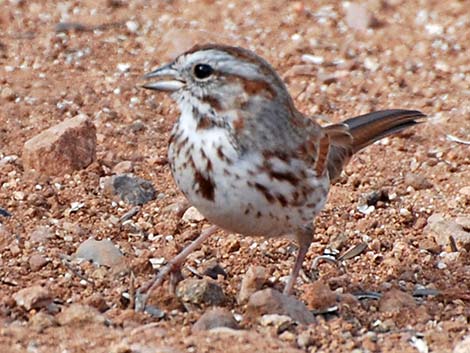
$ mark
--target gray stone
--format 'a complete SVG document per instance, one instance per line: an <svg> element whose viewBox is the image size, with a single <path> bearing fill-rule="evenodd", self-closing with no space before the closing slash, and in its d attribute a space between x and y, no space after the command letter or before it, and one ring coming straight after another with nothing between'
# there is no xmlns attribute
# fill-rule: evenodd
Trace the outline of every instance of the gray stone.
<svg viewBox="0 0 470 353"><path fill-rule="evenodd" d="M219 327L227 327L233 329L240 329L238 324L231 313L227 309L221 308L213 308L204 313L197 321L192 327L192 332L205 331Z"/></svg>
<svg viewBox="0 0 470 353"><path fill-rule="evenodd" d="M302 324L310 324L315 322L314 316L308 309L305 304L298 300L293 296L287 296L273 289L269 288L254 293L250 298L247 307L247 315L251 317L258 317L265 314L273 314L286 315L290 317L294 320Z"/></svg>
<svg viewBox="0 0 470 353"><path fill-rule="evenodd" d="M176 289L176 295L178 299L190 309L194 306L205 306L203 305L211 306L211 305L215 306L223 304L226 299L225 295L221 287L214 281L206 278L198 279L189 278L184 280L179 283Z"/></svg>
<svg viewBox="0 0 470 353"><path fill-rule="evenodd" d="M100 241L90 238L83 242L78 248L75 254L75 257L91 261L99 265L104 265L113 268L121 267L125 264L125 260L120 250L114 245L112 241L105 239Z"/></svg>
<svg viewBox="0 0 470 353"><path fill-rule="evenodd" d="M135 176L131 174L122 174L107 178L104 183L104 193L110 196L118 196L120 200L132 205L142 205L156 198L156 191L151 182Z"/></svg>

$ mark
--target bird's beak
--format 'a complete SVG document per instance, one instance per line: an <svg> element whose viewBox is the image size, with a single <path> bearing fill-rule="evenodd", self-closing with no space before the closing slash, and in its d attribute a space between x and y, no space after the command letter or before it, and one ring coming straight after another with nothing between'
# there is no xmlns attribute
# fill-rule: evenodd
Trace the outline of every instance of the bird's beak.
<svg viewBox="0 0 470 353"><path fill-rule="evenodd" d="M185 86L185 82L180 76L177 70L172 67L172 64L167 64L145 75L144 74L144 79L153 79L152 82L143 85L144 88L154 90L169 92L173 92L178 90Z"/></svg>

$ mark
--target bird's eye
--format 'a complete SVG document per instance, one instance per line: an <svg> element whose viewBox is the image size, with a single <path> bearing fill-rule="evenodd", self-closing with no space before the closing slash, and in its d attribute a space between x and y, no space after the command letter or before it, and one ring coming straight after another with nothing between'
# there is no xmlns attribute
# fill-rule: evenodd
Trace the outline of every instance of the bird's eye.
<svg viewBox="0 0 470 353"><path fill-rule="evenodd" d="M203 79L207 78L212 74L214 70L213 69L210 65L204 64L197 64L196 66L195 64L193 71L194 71L194 75L199 79Z"/></svg>

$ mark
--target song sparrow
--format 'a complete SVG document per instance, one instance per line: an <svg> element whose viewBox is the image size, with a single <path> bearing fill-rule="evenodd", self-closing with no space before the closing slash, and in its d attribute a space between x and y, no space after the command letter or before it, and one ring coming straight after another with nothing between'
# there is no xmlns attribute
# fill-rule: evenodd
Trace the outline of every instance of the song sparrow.
<svg viewBox="0 0 470 353"><path fill-rule="evenodd" d="M313 219L324 206L331 182L337 178L353 153L386 136L417 124L424 115L420 111L398 109L379 111L346 120L341 123L323 127L303 115L296 109L284 83L273 68L263 59L252 52L238 47L218 45L204 45L195 47L179 56L173 62L145 75L153 81L143 86L148 89L169 92L178 104L181 114L173 129L169 143L168 158L176 184L188 199L209 221L225 230L246 235L263 236L269 238L292 234L299 243L299 251L288 282L284 291L290 294L313 236ZM183 262L186 256L215 231L217 227L211 227L168 264L144 291L151 291L153 287L161 283L165 275Z"/></svg>

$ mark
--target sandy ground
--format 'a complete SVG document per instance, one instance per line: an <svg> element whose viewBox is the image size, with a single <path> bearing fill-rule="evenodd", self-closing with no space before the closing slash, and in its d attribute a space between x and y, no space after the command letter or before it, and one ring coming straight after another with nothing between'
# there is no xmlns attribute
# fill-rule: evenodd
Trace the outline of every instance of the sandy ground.
<svg viewBox="0 0 470 353"><path fill-rule="evenodd" d="M72 2L0 0L0 207L11 213L11 217L0 216L0 352L241 352L266 351L289 352L451 352L470 331L470 245L437 244L426 228L431 215L440 213L447 219L469 216L470 197L462 189L470 185L470 146L447 139L449 134L468 141L470 134L470 32L469 1L366 1L366 19L342 2L228 1L78 1ZM399 136L374 144L353 158L340 181L332 187L328 204L316 221L316 241L311 247L304 265L305 272L296 289L296 296L311 306L312 287L300 283L312 282L311 260L329 246L343 252L357 244L366 243L366 250L338 266L321 262L318 275L340 300L337 312L316 315L317 323L308 326L294 325L281 329L245 319L245 306L236 303L241 279L250 265L263 265L271 276L267 286L282 289L282 281L292 265L296 248L286 240L267 241L220 232L189 259L186 265L197 268L207 260L215 260L228 275L217 280L228 298L223 305L240 320L241 331L220 330L191 333L191 327L207 309L203 307L188 311L163 287L154 294L151 302L166 313L164 319L133 311L124 295L153 277L149 259L171 258L205 226L206 222L185 223L174 209L185 204L172 180L165 156L169 132L179 113L170 98L140 89L142 75L200 41L215 41L250 48L270 61L285 80L298 108L305 114L332 122L374 110L389 108L419 109L430 116L429 122ZM87 168L69 175L49 177L25 170L22 161L23 143L48 127L80 113L88 114L98 130L97 161ZM124 226L116 221L133 207L103 195L99 179L111 175L113 167L123 161L131 161L133 173L151 182L159 195L147 204ZM128 271L117 271L87 263L70 263L65 260L88 238L109 239L124 253ZM26 310L13 298L16 292L34 285L45 287L55 301L46 308ZM367 194L384 190L391 198L366 215L358 210ZM102 313L63 314L74 302L99 308ZM391 293L391 310L381 300L351 296L358 292ZM38 245L31 238L36 230L48 233L48 240ZM390 291L397 288L407 296L404 304ZM405 176L409 173L424 177L419 185ZM438 295L412 296L418 288ZM69 212L73 202L83 203L83 208Z"/></svg>

